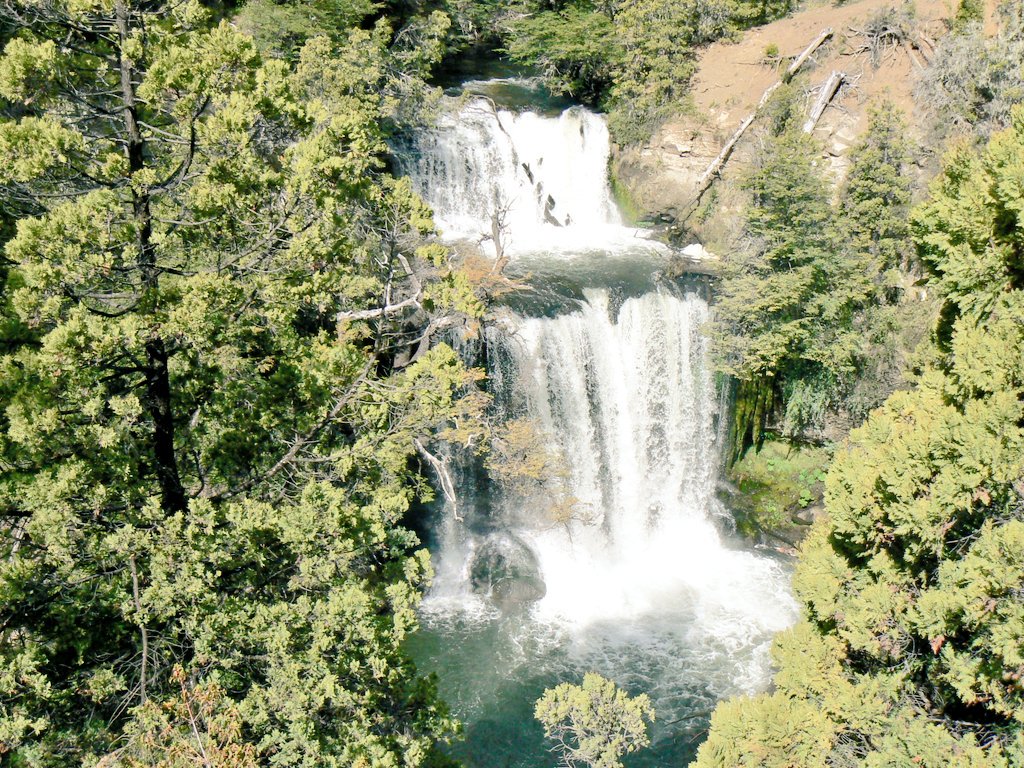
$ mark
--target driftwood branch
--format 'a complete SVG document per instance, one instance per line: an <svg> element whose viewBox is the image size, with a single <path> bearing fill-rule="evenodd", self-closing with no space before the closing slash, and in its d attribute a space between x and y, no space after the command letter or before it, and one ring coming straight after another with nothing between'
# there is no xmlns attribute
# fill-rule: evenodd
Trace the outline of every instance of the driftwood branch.
<svg viewBox="0 0 1024 768"><path fill-rule="evenodd" d="M844 81L846 76L844 72L833 71L820 89L818 97L813 106L809 116L803 127L804 133L811 133L814 129L818 121L828 105Z"/></svg>
<svg viewBox="0 0 1024 768"><path fill-rule="evenodd" d="M433 336L439 331L458 324L464 322L463 318L452 315L443 315L430 321L427 327L417 339L413 339L410 344L416 344L416 350L405 360L396 360L394 364L397 369L404 368L416 362L430 349Z"/></svg>
<svg viewBox="0 0 1024 768"><path fill-rule="evenodd" d="M419 439L414 439L413 444L421 456L430 464L438 478L444 496L451 505L454 517L461 522L463 518L459 515L454 482L445 462L429 451Z"/></svg>
<svg viewBox="0 0 1024 768"><path fill-rule="evenodd" d="M934 54L936 49L936 42L924 34L919 33L915 40L915 46L925 59L928 62Z"/></svg>
<svg viewBox="0 0 1024 768"><path fill-rule="evenodd" d="M754 111L743 120L739 127L729 139L719 154L701 175L698 181L694 199L690 207L690 211L694 210L731 155L736 145L778 88L791 80L803 65L824 42L831 38L834 32L833 28L826 28L812 41L787 69L782 78L766 89Z"/></svg>
<svg viewBox="0 0 1024 768"><path fill-rule="evenodd" d="M338 313L337 318L338 321L354 321L367 320L382 317L390 316L410 307L420 307L420 297L418 294L402 301L376 308L358 311L350 311Z"/></svg>
<svg viewBox="0 0 1024 768"><path fill-rule="evenodd" d="M413 288L413 295L396 303L392 303L388 300L391 292L391 284L390 279L386 288L386 298L383 306L365 310L340 312L336 317L337 322L367 320L392 315L410 307L421 308L421 301L423 294L422 284L404 255L396 252L395 257L401 265Z"/></svg>

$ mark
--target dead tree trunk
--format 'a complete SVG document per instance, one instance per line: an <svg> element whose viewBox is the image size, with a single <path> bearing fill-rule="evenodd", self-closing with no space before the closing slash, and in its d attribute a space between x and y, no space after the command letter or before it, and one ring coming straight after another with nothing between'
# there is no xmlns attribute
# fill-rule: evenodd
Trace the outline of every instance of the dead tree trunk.
<svg viewBox="0 0 1024 768"><path fill-rule="evenodd" d="M904 40L902 44L915 68L920 72L924 70L925 67L914 52L914 45L910 42Z"/></svg>
<svg viewBox="0 0 1024 768"><path fill-rule="evenodd" d="M699 178L694 199L689 208L690 214L699 204L701 199L731 155L736 145L767 103L774 92L784 84L789 82L803 65L820 46L833 35L833 28L826 28L814 39L794 61L786 71L780 80L771 85L763 94L755 109L740 125L721 151Z"/></svg>
<svg viewBox="0 0 1024 768"><path fill-rule="evenodd" d="M834 32L833 28L826 28L807 47L790 66L783 77L783 82L788 82L792 79L807 60L824 42L831 38Z"/></svg>
<svg viewBox="0 0 1024 768"><path fill-rule="evenodd" d="M462 518L458 512L456 491L455 484L446 463L441 459L429 451L419 439L413 439L413 444L419 453L431 466L436 474L443 493L450 505L454 518L462 522Z"/></svg>
<svg viewBox="0 0 1024 768"><path fill-rule="evenodd" d="M818 97L811 110L808 118L803 127L803 133L811 133L828 105L844 81L846 76L844 72L833 71L829 77L821 87Z"/></svg>
<svg viewBox="0 0 1024 768"><path fill-rule="evenodd" d="M754 120L759 112L768 101L773 93L782 85L782 81L778 81L766 90L754 112L745 118L737 130L730 138L720 153L704 172L698 181L698 199L708 187L721 168L730 156L735 146L742 137L744 133Z"/></svg>

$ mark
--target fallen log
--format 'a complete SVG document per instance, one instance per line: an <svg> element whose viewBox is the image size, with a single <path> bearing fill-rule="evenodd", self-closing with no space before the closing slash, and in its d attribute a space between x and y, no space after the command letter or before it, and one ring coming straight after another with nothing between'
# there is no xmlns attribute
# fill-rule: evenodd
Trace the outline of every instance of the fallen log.
<svg viewBox="0 0 1024 768"><path fill-rule="evenodd" d="M925 67L914 52L914 45L907 41L903 41L903 45L911 61L918 71L923 71Z"/></svg>
<svg viewBox="0 0 1024 768"><path fill-rule="evenodd" d="M924 34L920 33L916 36L915 45L927 61L934 55L936 48L936 42Z"/></svg>
<svg viewBox="0 0 1024 768"><path fill-rule="evenodd" d="M789 82L795 75L810 56L827 40L832 37L834 30L831 28L825 28L819 35L800 55L790 66L783 77L783 82Z"/></svg>
<svg viewBox="0 0 1024 768"><path fill-rule="evenodd" d="M742 137L744 133L776 90L784 84L780 79L765 91L755 110L740 125L727 142L720 153L704 172L698 180L698 200L707 188L731 154L735 146Z"/></svg>
<svg viewBox="0 0 1024 768"><path fill-rule="evenodd" d="M729 139L719 154L699 177L695 196L689 208L688 215L696 208L705 193L731 155L735 146L777 89L792 79L803 65L820 46L833 35L833 28L826 28L812 41L787 69L782 78L770 86L763 94L758 104L750 115L742 121L739 127Z"/></svg>
<svg viewBox="0 0 1024 768"><path fill-rule="evenodd" d="M833 71L821 88L818 97L813 106L809 116L803 127L803 133L811 133L814 129L818 121L837 91L845 80L845 73L836 71Z"/></svg>

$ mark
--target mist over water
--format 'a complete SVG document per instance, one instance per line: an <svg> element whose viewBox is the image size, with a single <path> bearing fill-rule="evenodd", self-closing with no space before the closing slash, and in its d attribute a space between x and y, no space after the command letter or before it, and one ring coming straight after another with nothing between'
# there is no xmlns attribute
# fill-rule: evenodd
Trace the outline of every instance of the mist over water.
<svg viewBox="0 0 1024 768"><path fill-rule="evenodd" d="M466 738L452 752L474 767L555 765L531 712L543 688L596 671L634 692L651 695L657 712L652 747L629 760L632 765L680 765L692 757L715 702L726 696L760 690L768 684L770 638L796 618L785 563L730 539L716 491L719 405L703 327L710 310L700 294L651 280L659 249L622 225L607 183L608 135L602 118L577 106L555 116L495 109L489 101L471 100L432 131L417 138L403 165L434 210L446 237L477 242L490 226L489 199L513 200L509 218L516 257L578 287L537 315L515 302L487 324L482 342L495 407L503 417L528 420L561 467L558 475L529 488L500 487L469 464L454 468L461 478L458 511L440 508L430 537L436 578L423 604L423 627L410 646L422 669L439 673L442 692L466 725ZM629 260L630 269L605 269L616 258Z"/></svg>

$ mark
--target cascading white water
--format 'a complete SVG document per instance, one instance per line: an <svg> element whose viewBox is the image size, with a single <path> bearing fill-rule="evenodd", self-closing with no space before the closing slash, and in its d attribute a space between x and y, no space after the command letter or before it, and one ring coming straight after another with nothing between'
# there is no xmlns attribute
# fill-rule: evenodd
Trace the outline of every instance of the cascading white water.
<svg viewBox="0 0 1024 768"><path fill-rule="evenodd" d="M537 554L547 593L537 606L538 615L580 623L640 615L664 609L667 594L694 601L705 613L726 620L708 631L780 630L791 618L783 571L774 562L725 547L709 515L718 503L715 497L716 456L714 419L717 403L702 327L708 316L708 305L693 293L683 298L662 291L628 299L614 312L606 291L590 291L581 311L554 318L526 318L511 336L494 330L490 341L510 368L497 383L499 402L525 401L525 412L535 421L568 470L567 491L576 500L577 516L568 526L553 524L541 498L525 517L516 498L506 500L499 513L507 520L520 520L516 530Z"/></svg>
<svg viewBox="0 0 1024 768"><path fill-rule="evenodd" d="M423 604L425 630L416 636L413 649L424 667L439 672L442 688L467 726L466 746L455 753L473 768L496 765L532 768L548 759L532 716L532 703L544 688L594 670L652 698L658 713L651 750L633 765L684 764L692 755L708 711L721 697L761 689L768 683L770 638L796 618L786 568L781 562L727 540L715 520L725 516L715 495L719 405L703 327L710 309L698 294L655 285L650 276L665 255L621 226L607 183L608 136L602 117L576 107L555 118L496 110L488 100L472 99L458 113L417 138L400 162L434 210L446 236L480 241L489 234L496 204L507 205L507 227L512 249L525 254L544 316L509 311L487 323L484 340L490 388L501 416L526 422L561 467L543 482L501 486L465 467L458 515L448 506L433 531L434 583Z"/></svg>
<svg viewBox="0 0 1024 768"><path fill-rule="evenodd" d="M496 224L506 252L530 252L544 250L636 245L637 231L622 226L622 219L612 197L607 172L610 149L608 130L603 118L582 107L572 107L556 117L498 109L490 99L475 96L456 112L442 117L435 129L418 134L399 156L401 171L411 177L416 189L433 208L438 227L446 238L482 242L492 249Z"/></svg>
<svg viewBox="0 0 1024 768"><path fill-rule="evenodd" d="M714 420L718 405L702 327L709 307L698 295L651 292L612 308L607 291L589 291L581 310L556 317L518 318L489 330L488 341L491 376L496 399L509 413L525 414L543 436L551 453L563 460L568 476L552 479L529 495L499 494L480 530L498 529L533 551L546 591L533 607L534 618L581 632L607 621L643 621L645 617L676 612L684 602L691 616L688 634L732 648L746 646L748 658L737 658L735 685L753 690L764 682L766 639L792 622L793 604L787 593L787 575L777 561L727 546L713 520L717 461ZM476 534L462 524L450 530L438 555L439 577L435 596L474 603L469 576L477 547L485 546L491 533ZM565 498L571 499L574 511L567 523L561 515Z"/></svg>

